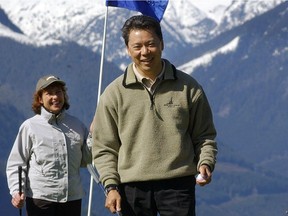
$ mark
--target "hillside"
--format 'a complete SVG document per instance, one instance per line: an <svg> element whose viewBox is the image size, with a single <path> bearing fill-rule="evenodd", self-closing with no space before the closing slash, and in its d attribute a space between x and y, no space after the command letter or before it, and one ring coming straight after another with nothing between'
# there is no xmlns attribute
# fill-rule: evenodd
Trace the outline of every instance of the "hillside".
<svg viewBox="0 0 288 216"><path fill-rule="evenodd" d="M223 142L228 143L236 149L239 154L251 161L264 164L272 169L275 169L274 163L269 166L268 160L279 157L288 159L287 142L286 136L287 132L288 124L286 120L288 116L286 109L288 106L287 94L288 68L288 44L287 40L288 36L287 27L288 13L287 11L288 1L273 10L260 16L248 22L243 25L225 33L214 39L211 43L215 51L215 43L220 47L229 42L234 38L238 38L238 44L234 51L217 55L213 60L212 64L196 68L192 73L203 85L207 91L214 110L219 136ZM208 49L210 44L206 44L205 49ZM284 175L288 175L287 171Z"/></svg>
<svg viewBox="0 0 288 216"><path fill-rule="evenodd" d="M19 127L24 119L33 115L31 108L32 96L35 88L35 84L39 77L50 73L55 74L65 80L67 84L71 107L68 111L78 116L88 126L91 122L95 111L98 86L98 80L100 64L100 56L74 43L66 43L59 45L54 45L43 47L37 47L27 44L23 44L11 39L4 37L0 37L0 63L1 67L0 80L0 112L1 110L0 123L1 127L0 134L1 151L0 152L0 169L1 173L0 178L0 200L6 200L0 203L1 209L7 210L7 215L14 215L15 211L10 204L10 195L8 193L5 172L6 161ZM104 69L111 72L103 75L103 86L106 86L113 79L121 73L118 68L111 63L106 62ZM89 192L89 179L87 170L83 175L83 178L87 179L85 188L87 193ZM3 204L9 203L7 206Z"/></svg>

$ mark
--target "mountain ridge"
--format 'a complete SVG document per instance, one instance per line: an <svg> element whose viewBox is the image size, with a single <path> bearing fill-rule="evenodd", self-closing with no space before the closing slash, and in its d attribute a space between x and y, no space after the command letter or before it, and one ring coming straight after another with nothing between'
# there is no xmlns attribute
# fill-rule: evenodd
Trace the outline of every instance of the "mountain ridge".
<svg viewBox="0 0 288 216"><path fill-rule="evenodd" d="M104 28L104 20L106 8L105 1L93 2L86 0L79 2L75 0L67 1L63 0L51 3L51 0L44 0L40 1L34 0L16 0L9 2L4 0L0 0L0 3L14 24L18 26L27 36L35 41L49 44L58 43L61 41L72 41L86 47L94 52L100 53ZM175 45L168 45L164 52L168 58L174 57L170 53L174 51L179 47L184 50L190 47L194 47L208 41L217 35L227 30L242 24L248 20L265 12L287 0L260 0L262 6L258 8L254 1L231 1L221 15L214 21L208 13L209 12L201 10L193 1L169 1L162 23L165 42L173 40ZM134 15L139 13L125 9L109 7L108 24L107 31L112 33L107 35L106 44L106 55L108 60L116 62L117 65L127 64L129 58L122 54L126 48L121 40L120 27L129 16ZM238 8L245 8L245 15L239 16ZM116 53L109 50L115 49L115 42L118 44ZM179 37L179 41L175 40L175 31ZM185 14L176 12L181 11L186 10ZM166 26L169 26L170 32L166 30ZM53 10L54 5L57 9Z"/></svg>

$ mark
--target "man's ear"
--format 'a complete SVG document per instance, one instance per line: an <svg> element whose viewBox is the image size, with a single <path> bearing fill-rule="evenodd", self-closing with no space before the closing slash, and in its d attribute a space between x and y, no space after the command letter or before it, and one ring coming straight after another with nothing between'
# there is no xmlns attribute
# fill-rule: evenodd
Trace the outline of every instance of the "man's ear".
<svg viewBox="0 0 288 216"><path fill-rule="evenodd" d="M131 57L131 54L129 50L128 46L126 46L126 50L127 54Z"/></svg>

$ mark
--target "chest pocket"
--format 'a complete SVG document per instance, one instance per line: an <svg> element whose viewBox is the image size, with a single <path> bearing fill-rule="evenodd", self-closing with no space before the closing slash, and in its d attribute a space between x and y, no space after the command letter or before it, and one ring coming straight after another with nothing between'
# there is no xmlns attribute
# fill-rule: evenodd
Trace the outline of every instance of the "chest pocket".
<svg viewBox="0 0 288 216"><path fill-rule="evenodd" d="M63 134L62 134L57 131L60 134L56 134L48 136L44 131L41 135L37 134L37 136L32 136L32 141L33 145L31 149L30 165L33 170L46 176L49 175L54 175L53 173L57 172L62 165L66 163L67 154L67 150Z"/></svg>

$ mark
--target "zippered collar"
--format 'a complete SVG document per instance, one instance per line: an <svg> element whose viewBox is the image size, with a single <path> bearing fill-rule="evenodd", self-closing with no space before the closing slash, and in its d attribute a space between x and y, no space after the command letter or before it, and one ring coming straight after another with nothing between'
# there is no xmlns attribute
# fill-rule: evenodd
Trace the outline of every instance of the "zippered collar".
<svg viewBox="0 0 288 216"><path fill-rule="evenodd" d="M126 69L124 75L124 77L122 83L125 88L126 88L130 85L132 85L138 83L139 83L133 70L133 63L130 63ZM175 80L177 79L176 70L175 66L171 64L168 60L164 59L162 60L165 61L165 70L163 78L163 80Z"/></svg>
<svg viewBox="0 0 288 216"><path fill-rule="evenodd" d="M42 106L41 109L41 115L49 124L53 124L53 122L57 123L60 120L64 118L65 114L65 110L63 110L58 114L57 115L52 113L48 111Z"/></svg>

